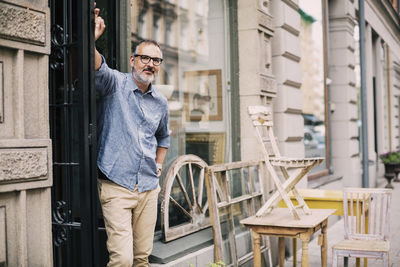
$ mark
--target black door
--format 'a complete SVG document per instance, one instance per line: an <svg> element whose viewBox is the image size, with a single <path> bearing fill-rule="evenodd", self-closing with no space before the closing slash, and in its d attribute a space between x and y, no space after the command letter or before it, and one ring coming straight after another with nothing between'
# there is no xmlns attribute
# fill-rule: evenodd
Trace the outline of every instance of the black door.
<svg viewBox="0 0 400 267"><path fill-rule="evenodd" d="M96 109L94 87L93 56L93 0L50 0L51 16L51 34L52 46L49 64L49 100L50 132L53 145L53 178L54 182L52 192L53 250L54 266L102 266L106 262L105 233L102 223L97 197L96 139Z"/></svg>

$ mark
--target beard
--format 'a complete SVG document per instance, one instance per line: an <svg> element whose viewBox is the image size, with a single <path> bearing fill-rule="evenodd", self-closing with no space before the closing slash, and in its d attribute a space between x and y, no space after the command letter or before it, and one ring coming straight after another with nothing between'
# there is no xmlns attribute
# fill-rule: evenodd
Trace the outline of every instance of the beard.
<svg viewBox="0 0 400 267"><path fill-rule="evenodd" d="M155 79L156 76L154 72L154 69L150 68L143 69L141 73L138 73L134 67L133 66L132 71L133 75L135 79L139 82L143 84L148 84L152 83ZM152 71L153 75L150 77L143 73L145 70L149 70Z"/></svg>

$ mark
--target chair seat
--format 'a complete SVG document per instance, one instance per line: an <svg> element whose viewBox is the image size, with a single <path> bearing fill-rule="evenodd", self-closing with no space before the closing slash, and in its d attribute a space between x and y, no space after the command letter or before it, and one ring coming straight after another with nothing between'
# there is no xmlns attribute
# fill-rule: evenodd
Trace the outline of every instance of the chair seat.
<svg viewBox="0 0 400 267"><path fill-rule="evenodd" d="M342 240L342 241L334 245L333 248L339 250L346 250L363 251L384 252L388 252L390 249L390 245L389 241L379 240Z"/></svg>
<svg viewBox="0 0 400 267"><path fill-rule="evenodd" d="M270 158L270 161L271 165L281 167L295 168L304 167L310 166L316 163L321 163L324 159L323 157L303 158L295 158L281 157L277 157L275 158Z"/></svg>

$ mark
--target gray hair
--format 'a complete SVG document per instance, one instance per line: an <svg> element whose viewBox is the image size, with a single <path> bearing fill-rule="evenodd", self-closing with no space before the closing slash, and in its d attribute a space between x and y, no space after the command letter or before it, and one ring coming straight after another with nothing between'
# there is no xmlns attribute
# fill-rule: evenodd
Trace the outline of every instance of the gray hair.
<svg viewBox="0 0 400 267"><path fill-rule="evenodd" d="M150 39L144 39L140 41L136 46L134 51L134 55L136 55L138 52L138 48L143 44L151 44L159 48L162 53L161 48L158 42L154 40Z"/></svg>

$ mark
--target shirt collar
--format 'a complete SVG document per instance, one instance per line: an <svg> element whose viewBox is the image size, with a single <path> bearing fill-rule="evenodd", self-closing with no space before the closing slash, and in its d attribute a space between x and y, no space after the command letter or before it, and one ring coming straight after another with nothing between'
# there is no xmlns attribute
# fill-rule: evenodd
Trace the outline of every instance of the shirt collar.
<svg viewBox="0 0 400 267"><path fill-rule="evenodd" d="M145 92L147 93L142 94L144 95L148 94L154 97L154 94L155 92L151 83L150 82L149 89ZM131 75L129 75L132 82L134 86L133 92L137 90L141 92L141 91L138 87L133 77L132 73L129 74Z"/></svg>

